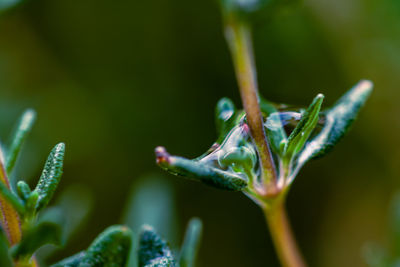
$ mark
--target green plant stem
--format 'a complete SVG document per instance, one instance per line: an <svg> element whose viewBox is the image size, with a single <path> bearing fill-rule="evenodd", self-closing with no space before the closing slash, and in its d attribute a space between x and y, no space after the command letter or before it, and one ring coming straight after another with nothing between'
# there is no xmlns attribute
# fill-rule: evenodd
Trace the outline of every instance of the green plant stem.
<svg viewBox="0 0 400 267"><path fill-rule="evenodd" d="M0 195L0 201L1 223L3 228L6 233L10 246L14 245L20 241L22 233L21 234L20 220L19 216L17 212L13 206L4 195ZM10 186L8 178L3 164L0 159L0 183L3 183L3 188L10 190Z"/></svg>
<svg viewBox="0 0 400 267"><path fill-rule="evenodd" d="M226 18L225 30L226 38L230 48L234 63L242 100L251 134L253 138L257 148L262 168L262 180L264 183L264 192L259 192L260 194L273 196L279 194L279 189L277 186L277 176L274 163L266 136L263 123L263 119L259 104L258 88L253 53L250 28L243 22L237 19L233 16Z"/></svg>
<svg viewBox="0 0 400 267"><path fill-rule="evenodd" d="M284 201L282 199L278 199L276 204L275 202L273 206L264 206L263 210L266 218L266 221L270 230L271 236L277 252L280 261L283 267L305 267L306 265L295 241L286 212L284 205Z"/></svg>
<svg viewBox="0 0 400 267"><path fill-rule="evenodd" d="M272 205L264 205L263 209L270 232L280 260L284 267L304 267L306 266L298 249L290 227L284 206L285 192L281 191L277 184L277 175L270 148L266 136L263 123L263 119L259 104L258 87L252 47L251 31L247 24L243 21L236 18L233 13L225 18L225 34L230 48L234 63L242 100L251 134L256 145L260 159L262 170L262 180L264 183L263 193L255 188L257 194Z"/></svg>
<svg viewBox="0 0 400 267"><path fill-rule="evenodd" d="M5 168L3 164L0 159L0 183L2 183L0 193L0 218L1 224L3 228L6 233L10 246L12 246L20 242L22 236L21 221L18 213L13 204L19 206L20 204L15 198L13 202L13 196L8 194L11 194L9 180L7 176ZM39 266L34 256L30 259L26 259L15 262L15 267L37 267ZM22 210L22 206L18 208Z"/></svg>

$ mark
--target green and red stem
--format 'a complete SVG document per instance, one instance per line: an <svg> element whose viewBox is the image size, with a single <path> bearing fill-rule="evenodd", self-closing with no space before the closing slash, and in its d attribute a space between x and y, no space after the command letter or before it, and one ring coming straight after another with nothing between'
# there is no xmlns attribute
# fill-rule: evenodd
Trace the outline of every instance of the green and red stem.
<svg viewBox="0 0 400 267"><path fill-rule="evenodd" d="M265 215L267 224L271 233L271 236L281 263L285 267L305 267L306 265L296 244L286 213L284 205L287 189L278 187L277 174L274 162L264 128L263 119L259 104L258 88L252 44L251 31L247 23L239 19L233 14L227 14L225 18L225 32L227 41L229 45L234 64L242 100L251 135L257 148L262 172L261 180L263 183L262 189L255 187L253 190L263 202L261 206Z"/></svg>
<svg viewBox="0 0 400 267"><path fill-rule="evenodd" d="M0 222L3 229L7 237L10 247L14 246L15 244L19 243L22 237L21 220L19 215L17 211L12 204L7 201L1 194L0 197ZM39 266L34 256L32 259L26 259L15 262L15 267L37 267ZM0 182L5 184L8 189L11 190L9 180L3 163L0 159Z"/></svg>
<svg viewBox="0 0 400 267"><path fill-rule="evenodd" d="M263 190L259 192L262 195L276 195L280 192L277 186L277 174L265 132L262 115L259 104L258 87L253 54L250 29L245 23L239 22L233 18L231 19L227 18L225 32L233 59L244 109L245 109L247 122L249 126L251 135L256 145L262 169L262 180L264 184Z"/></svg>

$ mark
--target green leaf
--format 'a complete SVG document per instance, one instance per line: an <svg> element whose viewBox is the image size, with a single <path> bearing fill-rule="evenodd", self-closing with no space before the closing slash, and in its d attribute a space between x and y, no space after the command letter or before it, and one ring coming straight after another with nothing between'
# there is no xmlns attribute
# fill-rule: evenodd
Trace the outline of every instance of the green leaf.
<svg viewBox="0 0 400 267"><path fill-rule="evenodd" d="M39 197L38 202L36 207L38 211L45 207L51 199L56 189L61 178L63 166L63 162L65 150L65 143L58 143L53 149L48 157L46 162L38 184L34 191L39 193Z"/></svg>
<svg viewBox="0 0 400 267"><path fill-rule="evenodd" d="M31 218L35 215L36 211L36 207L38 202L39 196L38 192L34 191L35 192L31 192L28 198L25 203L25 208L26 212L23 216L27 218Z"/></svg>
<svg viewBox="0 0 400 267"><path fill-rule="evenodd" d="M169 258L163 257L155 259L148 264L143 267L171 267L175 266L173 260Z"/></svg>
<svg viewBox="0 0 400 267"><path fill-rule="evenodd" d="M142 228L139 238L139 249L138 253L139 259L139 267L147 267L154 266L163 267L171 267L175 266L175 262L171 251L167 244L155 231L151 226L145 225Z"/></svg>
<svg viewBox="0 0 400 267"><path fill-rule="evenodd" d="M225 171L212 167L205 163L201 162L197 160L191 160L180 157L175 156L171 156L163 147L157 147L155 151L157 159L157 164L162 168L175 175L179 175L185 177L200 181L207 184L218 188L223 189L234 191L239 191L243 189L247 186L247 182L240 176L236 174Z"/></svg>
<svg viewBox="0 0 400 267"><path fill-rule="evenodd" d="M187 228L184 240L182 247L180 251L180 257L179 259L180 267L194 267L195 265L198 250L200 245L200 241L202 233L202 224L201 220L197 218L191 219Z"/></svg>
<svg viewBox="0 0 400 267"><path fill-rule="evenodd" d="M8 240L7 239L2 229L0 227L0 266L3 267L11 267L13 266L11 258L9 254Z"/></svg>
<svg viewBox="0 0 400 267"><path fill-rule="evenodd" d="M31 190L29 186L26 182L22 181L19 181L17 184L17 192L19 197L25 202L29 197L31 193Z"/></svg>
<svg viewBox="0 0 400 267"><path fill-rule="evenodd" d="M267 118L266 122L264 124L266 131L267 138L273 150L276 154L280 155L282 151L281 146L287 143L287 137L282 123L278 109L270 102L260 97L260 108L261 110Z"/></svg>
<svg viewBox="0 0 400 267"><path fill-rule="evenodd" d="M132 242L132 233L127 227L123 226L111 226L98 236L88 249L80 264L77 266L82 267L123 267L126 265L128 256Z"/></svg>
<svg viewBox="0 0 400 267"><path fill-rule="evenodd" d="M291 133L285 146L284 153L286 158L291 159L295 155L300 152L306 142L317 124L319 119L319 114L324 97L321 93L315 97L313 101L308 108L304 113L300 121L296 127Z"/></svg>
<svg viewBox="0 0 400 267"><path fill-rule="evenodd" d="M256 11L260 8L266 3L269 2L266 0L220 0L222 7L224 13L228 15L234 13L250 13Z"/></svg>
<svg viewBox="0 0 400 267"><path fill-rule="evenodd" d="M227 150L225 154L218 159L219 164L223 167L234 166L239 167L243 169L251 170L255 167L257 160L257 155L254 149L250 146L242 146L238 147L233 147Z"/></svg>
<svg viewBox="0 0 400 267"><path fill-rule="evenodd" d="M69 257L55 264L51 265L51 267L78 267L82 260L85 256L85 252L79 252L79 253Z"/></svg>
<svg viewBox="0 0 400 267"><path fill-rule="evenodd" d="M11 191L1 180L0 183L0 195L2 195L17 211L20 215L24 213L25 211L25 209L23 204L19 198L13 193Z"/></svg>
<svg viewBox="0 0 400 267"><path fill-rule="evenodd" d="M11 141L7 148L6 162L5 165L7 173L10 174L14 167L20 151L22 146L28 135L34 123L36 116L36 112L31 109L27 109L21 117L19 122L12 135ZM0 0L0 9L2 2L5 0ZM5 2L10 2L9 0Z"/></svg>
<svg viewBox="0 0 400 267"><path fill-rule="evenodd" d="M47 244L62 245L62 229L60 225L52 221L43 221L32 227L27 229L23 232L23 236L20 242L12 248L12 254L15 259L23 258L27 257L31 257L35 251L43 245Z"/></svg>
<svg viewBox="0 0 400 267"><path fill-rule="evenodd" d="M132 187L127 207L125 209L123 222L132 229L134 233L138 232L143 224L148 224L153 225L156 230L170 242L174 243L178 240L177 236L178 228L176 212L176 204L173 187L168 179L162 175L150 173L136 180ZM127 267L137 267L138 261L137 256L138 242L133 242Z"/></svg>
<svg viewBox="0 0 400 267"><path fill-rule="evenodd" d="M300 157L299 161L303 163L312 158L318 158L323 156L329 152L341 139L348 131L356 118L360 110L365 103L372 91L373 86L372 82L364 80L360 82L346 93L345 95L341 97L333 107L326 112L325 125L321 131L312 141L307 144Z"/></svg>
<svg viewBox="0 0 400 267"><path fill-rule="evenodd" d="M233 127L234 116L236 111L235 107L232 101L228 98L222 98L222 99L218 101L215 112L216 122L217 129L219 138L218 137L217 143L221 143L222 141L229 132Z"/></svg>

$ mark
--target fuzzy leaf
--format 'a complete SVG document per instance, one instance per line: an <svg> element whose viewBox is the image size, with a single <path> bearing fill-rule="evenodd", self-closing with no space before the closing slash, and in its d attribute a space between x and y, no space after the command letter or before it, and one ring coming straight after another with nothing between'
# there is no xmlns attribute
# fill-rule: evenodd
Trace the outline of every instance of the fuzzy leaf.
<svg viewBox="0 0 400 267"><path fill-rule="evenodd" d="M61 178L63 166L63 162L65 150L65 143L58 143L53 149L48 157L46 162L41 176L39 182L34 191L39 193L39 197L38 202L36 207L38 211L45 207L51 199L56 189Z"/></svg>
<svg viewBox="0 0 400 267"><path fill-rule="evenodd" d="M200 245L200 241L202 233L202 224L201 220L197 218L191 219L187 228L184 240L182 247L180 251L180 257L179 259L180 267L194 267L195 265L198 250Z"/></svg>
<svg viewBox="0 0 400 267"><path fill-rule="evenodd" d="M191 160L180 157L175 156L171 156L163 147L157 147L155 151L157 159L157 164L162 168L175 175L179 175L185 177L200 181L218 188L223 189L234 191L239 191L243 189L247 186L247 182L243 178L236 174L221 170L210 166L197 160Z"/></svg>
<svg viewBox="0 0 400 267"><path fill-rule="evenodd" d="M139 249L138 253L139 261L139 267L174 267L175 263L173 255L166 242L157 234L153 228L147 225L143 225L139 238Z"/></svg>
<svg viewBox="0 0 400 267"><path fill-rule="evenodd" d="M364 80L360 82L339 99L333 107L326 112L326 121L324 126L320 133L310 142L306 146L301 155L299 161L304 162L312 158L318 158L323 156L331 150L348 131L350 127L356 118L361 108L365 103L372 91L373 86L372 82Z"/></svg>
<svg viewBox="0 0 400 267"><path fill-rule="evenodd" d="M95 240L87 250L85 255L82 260L78 266L81 267L124 267L126 264L128 256L132 242L132 233L127 227L123 226L111 226L98 236Z"/></svg>
<svg viewBox="0 0 400 267"><path fill-rule="evenodd" d="M55 264L51 265L51 267L78 267L80 263L85 256L85 252L81 252L79 253L64 259L61 261Z"/></svg>
<svg viewBox="0 0 400 267"><path fill-rule="evenodd" d="M313 101L308 108L304 113L300 121L296 127L292 132L289 137L287 143L285 147L285 156L289 158L289 159L301 151L301 150L317 124L318 123L319 115L324 96L320 94L315 97Z"/></svg>
<svg viewBox="0 0 400 267"><path fill-rule="evenodd" d="M11 141L7 148L6 164L5 165L7 173L10 174L14 167L20 151L22 146L28 135L34 123L36 116L36 112L31 109L27 109L21 117L19 122L12 135ZM0 1L0 7L1 5L1 0Z"/></svg>
<svg viewBox="0 0 400 267"><path fill-rule="evenodd" d="M0 229L0 266L3 267L11 267L13 266L11 258L9 254L8 241L2 229Z"/></svg>
<svg viewBox="0 0 400 267"><path fill-rule="evenodd" d="M13 247L12 252L14 258L17 259L25 257L30 257L37 249L46 244L62 245L62 230L60 225L52 221L42 221L36 225L31 228L26 230L23 234L22 240L18 244Z"/></svg>
<svg viewBox="0 0 400 267"><path fill-rule="evenodd" d="M173 267L174 265L174 261L172 259L164 257L159 258L155 259L148 264L143 267Z"/></svg>

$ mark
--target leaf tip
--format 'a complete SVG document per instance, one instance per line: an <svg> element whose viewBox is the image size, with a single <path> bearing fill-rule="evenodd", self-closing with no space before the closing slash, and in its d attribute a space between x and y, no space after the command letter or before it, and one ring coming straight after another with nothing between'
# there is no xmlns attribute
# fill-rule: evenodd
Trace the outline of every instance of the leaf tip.
<svg viewBox="0 0 400 267"><path fill-rule="evenodd" d="M23 114L23 121L26 122L33 122L36 118L36 111L34 109L30 108L26 110L25 111Z"/></svg>
<svg viewBox="0 0 400 267"><path fill-rule="evenodd" d="M165 167L170 164L170 155L165 148L166 147L160 146L159 146L155 148L156 162L160 167Z"/></svg>
<svg viewBox="0 0 400 267"><path fill-rule="evenodd" d="M65 151L65 143L61 142L59 143L55 146L55 150L61 152L61 151Z"/></svg>
<svg viewBox="0 0 400 267"><path fill-rule="evenodd" d="M371 92L374 86L373 82L369 80L361 80L356 86L356 87L360 88L361 91L367 92Z"/></svg>

